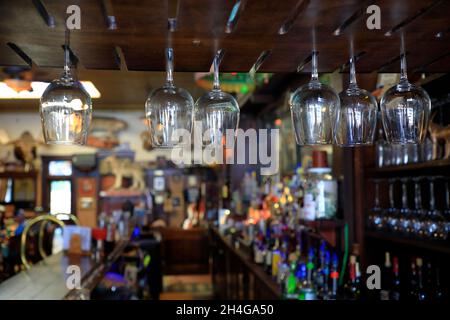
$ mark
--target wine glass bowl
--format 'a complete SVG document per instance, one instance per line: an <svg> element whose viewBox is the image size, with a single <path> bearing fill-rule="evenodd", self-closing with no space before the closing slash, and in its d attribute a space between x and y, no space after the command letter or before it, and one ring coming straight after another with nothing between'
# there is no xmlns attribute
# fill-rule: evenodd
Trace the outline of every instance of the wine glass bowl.
<svg viewBox="0 0 450 320"><path fill-rule="evenodd" d="M220 89L219 74L219 66L222 52L220 49L215 56L213 62L214 83L212 90L206 93L197 100L195 104L195 125L201 124L202 142L202 146L220 146L227 145L227 137L235 139L235 134L239 124L240 110L238 102L231 94L224 92ZM232 130L231 134L228 133Z"/></svg>
<svg viewBox="0 0 450 320"><path fill-rule="evenodd" d="M339 94L340 102L340 106L336 113L334 132L334 141L339 146L346 146L350 147L373 144L374 140L377 120L377 102L374 96L367 91L358 87L356 82L355 61L353 57L350 60L350 83L348 88Z"/></svg>
<svg viewBox="0 0 450 320"><path fill-rule="evenodd" d="M399 83L386 91L383 95L380 102L380 107L383 125L386 135L387 141L393 144L418 144L423 142L426 135L428 124L428 120L431 108L431 101L427 92L420 87L410 83L407 78L406 55L404 54L403 39L402 39L401 70L400 79Z"/></svg>
<svg viewBox="0 0 450 320"><path fill-rule="evenodd" d="M428 122L428 117L431 107L431 101L426 91L419 87L409 83L406 85L401 83L387 90L381 100L380 106L387 139L390 143L397 144L415 144L424 142L426 134Z"/></svg>
<svg viewBox="0 0 450 320"><path fill-rule="evenodd" d="M91 98L80 82L76 81L71 78L62 76L64 77L51 82L44 92L40 100L40 114L44 138L47 144L80 145L86 144L92 113L92 105Z"/></svg>
<svg viewBox="0 0 450 320"><path fill-rule="evenodd" d="M40 99L40 115L44 139L47 144L74 145L85 145L87 141L87 137L92 116L92 102L90 96L81 83L72 77L69 64L70 60L69 44L70 32L66 29L64 51L64 70L60 78L53 81L49 84Z"/></svg>
<svg viewBox="0 0 450 320"><path fill-rule="evenodd" d="M164 86L153 91L149 95L145 104L145 110L148 127L153 147L166 148L172 148L184 143L189 143L183 139L185 138L189 140L192 132L192 126L194 114L194 102L192 97L187 90L174 86L173 81L173 48L166 48L167 67L166 82Z"/></svg>
<svg viewBox="0 0 450 320"><path fill-rule="evenodd" d="M191 133L192 129L193 105L194 105L193 99L189 93L184 89L176 87L172 85L167 85L153 91L149 96L146 102L146 114L148 127L150 131L153 146L163 148L171 148L176 146L180 143L182 143L180 134L184 129L186 133Z"/></svg>
<svg viewBox="0 0 450 320"><path fill-rule="evenodd" d="M290 100L291 116L297 144L302 145L320 145L332 143L333 135L333 126L335 118L335 113L340 104L338 95L332 88L319 82L317 70L317 52L313 52L312 59L312 73L310 82L302 86L294 92Z"/></svg>
<svg viewBox="0 0 450 320"><path fill-rule="evenodd" d="M195 120L201 122L203 133L202 142L204 146L212 144L213 145L221 145L226 143L227 131L231 130L235 131L238 127L240 110L237 101L231 94L217 90L212 90L199 98L195 105ZM232 136L234 137L234 132Z"/></svg>

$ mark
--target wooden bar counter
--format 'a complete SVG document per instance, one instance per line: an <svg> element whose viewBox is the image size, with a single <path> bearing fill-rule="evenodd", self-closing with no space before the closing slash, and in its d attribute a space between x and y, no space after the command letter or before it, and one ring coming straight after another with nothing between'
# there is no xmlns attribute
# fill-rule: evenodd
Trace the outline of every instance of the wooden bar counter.
<svg viewBox="0 0 450 320"><path fill-rule="evenodd" d="M241 249L237 248L231 236L223 236L216 228L211 229L212 245L212 258L213 262L212 271L215 298L220 299L240 299L271 300L280 299L282 294L281 288L271 276L267 274L261 266L253 262L251 254Z"/></svg>
<svg viewBox="0 0 450 320"><path fill-rule="evenodd" d="M127 245L128 241L119 241L112 252L108 255L104 261L96 261L89 256L70 256L62 252L51 255L34 265L30 269L23 271L0 284L0 300L38 300L89 299L89 293L100 281L111 265L121 254ZM69 265L75 265L80 267L81 275L81 289L69 289L66 284L67 279L71 274L66 272Z"/></svg>

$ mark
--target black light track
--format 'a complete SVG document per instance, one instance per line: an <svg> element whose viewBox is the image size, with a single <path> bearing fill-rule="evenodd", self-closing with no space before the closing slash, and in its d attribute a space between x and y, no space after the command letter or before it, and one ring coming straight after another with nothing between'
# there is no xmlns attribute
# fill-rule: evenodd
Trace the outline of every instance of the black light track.
<svg viewBox="0 0 450 320"><path fill-rule="evenodd" d="M114 58L117 65L121 71L128 71L128 68L126 62L125 57L121 48L122 47L116 46L114 48Z"/></svg>
<svg viewBox="0 0 450 320"><path fill-rule="evenodd" d="M233 7L231 11L225 28L225 32L227 33L231 33L235 29L239 19L244 9L246 0L237 0Z"/></svg>
<svg viewBox="0 0 450 320"><path fill-rule="evenodd" d="M180 0L169 0L168 3L168 29L170 32L174 32L177 30L178 26L178 22L179 4Z"/></svg>
<svg viewBox="0 0 450 320"><path fill-rule="evenodd" d="M437 33L436 33L435 37L438 38L443 38L446 34L450 32L450 27L446 29Z"/></svg>
<svg viewBox="0 0 450 320"><path fill-rule="evenodd" d="M309 64L312 60L312 54L310 54L310 55L306 57L303 61L301 61L297 67L297 71L298 73L302 71L308 63ZM318 56L319 52L317 51L316 51Z"/></svg>
<svg viewBox="0 0 450 320"><path fill-rule="evenodd" d="M414 72L423 72L426 68L428 66L437 62L438 61L447 57L450 56L450 51L448 52L446 52L446 53L435 58L422 65L414 70Z"/></svg>
<svg viewBox="0 0 450 320"><path fill-rule="evenodd" d="M343 65L339 68L339 72L342 73L349 68L350 64L350 63L348 60L346 63L342 64ZM354 55L355 61L355 63L363 56L367 53L366 51L362 51Z"/></svg>
<svg viewBox="0 0 450 320"><path fill-rule="evenodd" d="M15 43L9 42L7 44L8 48L9 47L23 60L31 67L32 67L33 63L32 59L18 46Z"/></svg>
<svg viewBox="0 0 450 320"><path fill-rule="evenodd" d="M39 14L42 18L47 26L53 28L55 27L55 18L51 15L48 12L41 0L32 0L33 3Z"/></svg>
<svg viewBox="0 0 450 320"><path fill-rule="evenodd" d="M420 16L424 14L431 9L437 5L443 2L443 0L436 0L429 5L425 7L420 9L417 13L410 17L404 20L395 26L385 33L385 36L391 36L398 31L406 26L411 23Z"/></svg>
<svg viewBox="0 0 450 320"><path fill-rule="evenodd" d="M107 27L110 30L115 30L118 28L116 18L113 13L111 1L109 0L102 0L101 3L103 13Z"/></svg>
<svg viewBox="0 0 450 320"><path fill-rule="evenodd" d="M360 8L357 10L347 19L337 28L334 30L333 35L338 36L342 34L345 30L347 28L354 22L358 19L363 15L365 14L367 6L369 6L375 3L375 1L370 1L368 2L364 1Z"/></svg>
<svg viewBox="0 0 450 320"><path fill-rule="evenodd" d="M395 63L399 63L397 62L400 61L402 55L397 55L399 56L396 56L380 66L378 69L378 72L381 72L385 70L386 68ZM406 51L405 54L406 58L408 56L409 52ZM399 66L399 71L400 69L400 64Z"/></svg>
<svg viewBox="0 0 450 320"><path fill-rule="evenodd" d="M261 53L253 65L249 72L251 74L252 74L256 73L264 62L270 55L272 51L273 50L266 50L262 52Z"/></svg>
<svg viewBox="0 0 450 320"><path fill-rule="evenodd" d="M298 17L308 6L310 4L310 0L300 0L296 5L294 9L279 29L278 34L283 35L287 33L291 28Z"/></svg>

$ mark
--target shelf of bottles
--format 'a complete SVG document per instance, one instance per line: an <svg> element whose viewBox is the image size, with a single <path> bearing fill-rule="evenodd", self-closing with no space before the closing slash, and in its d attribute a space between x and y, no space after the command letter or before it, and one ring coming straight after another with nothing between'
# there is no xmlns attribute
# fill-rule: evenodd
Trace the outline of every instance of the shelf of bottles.
<svg viewBox="0 0 450 320"><path fill-rule="evenodd" d="M359 257L355 254L350 256L348 263L342 251L332 246L320 237L312 236L305 225L298 224L295 228L287 228L269 221L266 225L255 232L255 238L253 242L253 256L254 262L262 267L280 287L283 299L296 300L324 300L359 299L361 280L361 273L359 265ZM348 275L346 272L348 267Z"/></svg>
<svg viewBox="0 0 450 320"><path fill-rule="evenodd" d="M367 291L367 296L369 299L384 300L419 301L441 301L446 299L447 295L445 283L445 272L441 272L446 268L442 262L438 259L427 256L423 257L415 254L406 254L397 249L397 251L380 253L377 258L378 265L382 266L381 271L381 290Z"/></svg>

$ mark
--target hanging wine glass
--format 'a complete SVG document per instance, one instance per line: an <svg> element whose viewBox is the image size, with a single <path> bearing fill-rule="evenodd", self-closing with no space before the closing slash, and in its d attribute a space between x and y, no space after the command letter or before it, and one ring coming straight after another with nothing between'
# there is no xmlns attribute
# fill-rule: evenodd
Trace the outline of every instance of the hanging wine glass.
<svg viewBox="0 0 450 320"><path fill-rule="evenodd" d="M427 220L423 227L425 236L431 239L440 240L445 239L445 222L443 217L440 211L436 208L435 191L435 181L436 177L430 176L429 178L428 176L430 197L429 204L429 208L426 214Z"/></svg>
<svg viewBox="0 0 450 320"><path fill-rule="evenodd" d="M398 231L399 227L399 210L396 208L395 203L395 199L394 190L396 179L392 178L388 179L389 189L389 206L386 210L386 212L385 217L386 215L387 228L391 231Z"/></svg>
<svg viewBox="0 0 450 320"><path fill-rule="evenodd" d="M377 118L377 102L374 96L367 91L359 88L356 81L355 62L354 57L350 57L350 80L349 87L339 94L340 100L340 106L336 113L336 120L334 126L334 141L339 146L347 146L349 147L363 145L371 145L374 141Z"/></svg>
<svg viewBox="0 0 450 320"><path fill-rule="evenodd" d="M312 72L310 82L297 89L292 96L290 102L291 115L297 144L302 145L313 145L330 144L332 141L332 135L335 113L338 109L340 104L338 95L332 88L319 82L317 66L317 52L313 50L312 57Z"/></svg>
<svg viewBox="0 0 450 320"><path fill-rule="evenodd" d="M450 191L449 180L447 177L445 180L445 208L443 212L443 216L445 220L445 230L444 239L446 239L450 237Z"/></svg>
<svg viewBox="0 0 450 320"><path fill-rule="evenodd" d="M405 234L409 234L411 231L411 220L412 222L411 211L408 205L408 199L407 184L409 180L408 178L403 178L401 179L402 187L402 206L400 210L399 227L399 231L400 231Z"/></svg>
<svg viewBox="0 0 450 320"><path fill-rule="evenodd" d="M222 145L226 145L227 138L231 136L234 140L236 129L238 128L240 112L239 106L237 101L231 94L224 92L220 89L219 76L219 67L221 56L221 50L214 56L213 66L214 78L213 89L202 96L198 99L195 105L195 124L201 124L202 142L203 146L212 145L217 146Z"/></svg>
<svg viewBox="0 0 450 320"><path fill-rule="evenodd" d="M164 86L153 91L149 95L146 101L146 116L153 147L172 148L180 145L180 143L187 143L187 141L183 141L183 137L190 136L192 129L194 102L189 92L184 89L174 86L173 79L173 48L166 48L167 69L166 82Z"/></svg>
<svg viewBox="0 0 450 320"><path fill-rule="evenodd" d="M40 114L45 142L49 144L82 145L86 143L90 123L92 115L92 105L91 98L81 83L72 77L69 64L69 31L66 29L66 37L64 49L65 53L64 64L64 70L60 78L51 82L44 92L40 100Z"/></svg>
<svg viewBox="0 0 450 320"><path fill-rule="evenodd" d="M381 222L382 218L381 213L382 210L380 205L379 194L379 188L380 180L378 179L373 179L374 187L374 204L369 213L368 219L367 222L369 228L377 228L377 227Z"/></svg>
<svg viewBox="0 0 450 320"><path fill-rule="evenodd" d="M415 192L414 199L415 206L411 213L412 217L411 223L412 231L413 235L419 237L423 236L425 220L426 212L423 208L422 204L421 183L422 177L413 178L414 182L414 188Z"/></svg>
<svg viewBox="0 0 450 320"><path fill-rule="evenodd" d="M428 125L428 120L431 107L431 101L426 91L420 87L410 83L407 77L406 56L403 49L403 40L402 43L400 82L386 91L382 97L380 104L383 124L388 142L396 144L415 144L424 142Z"/></svg>

